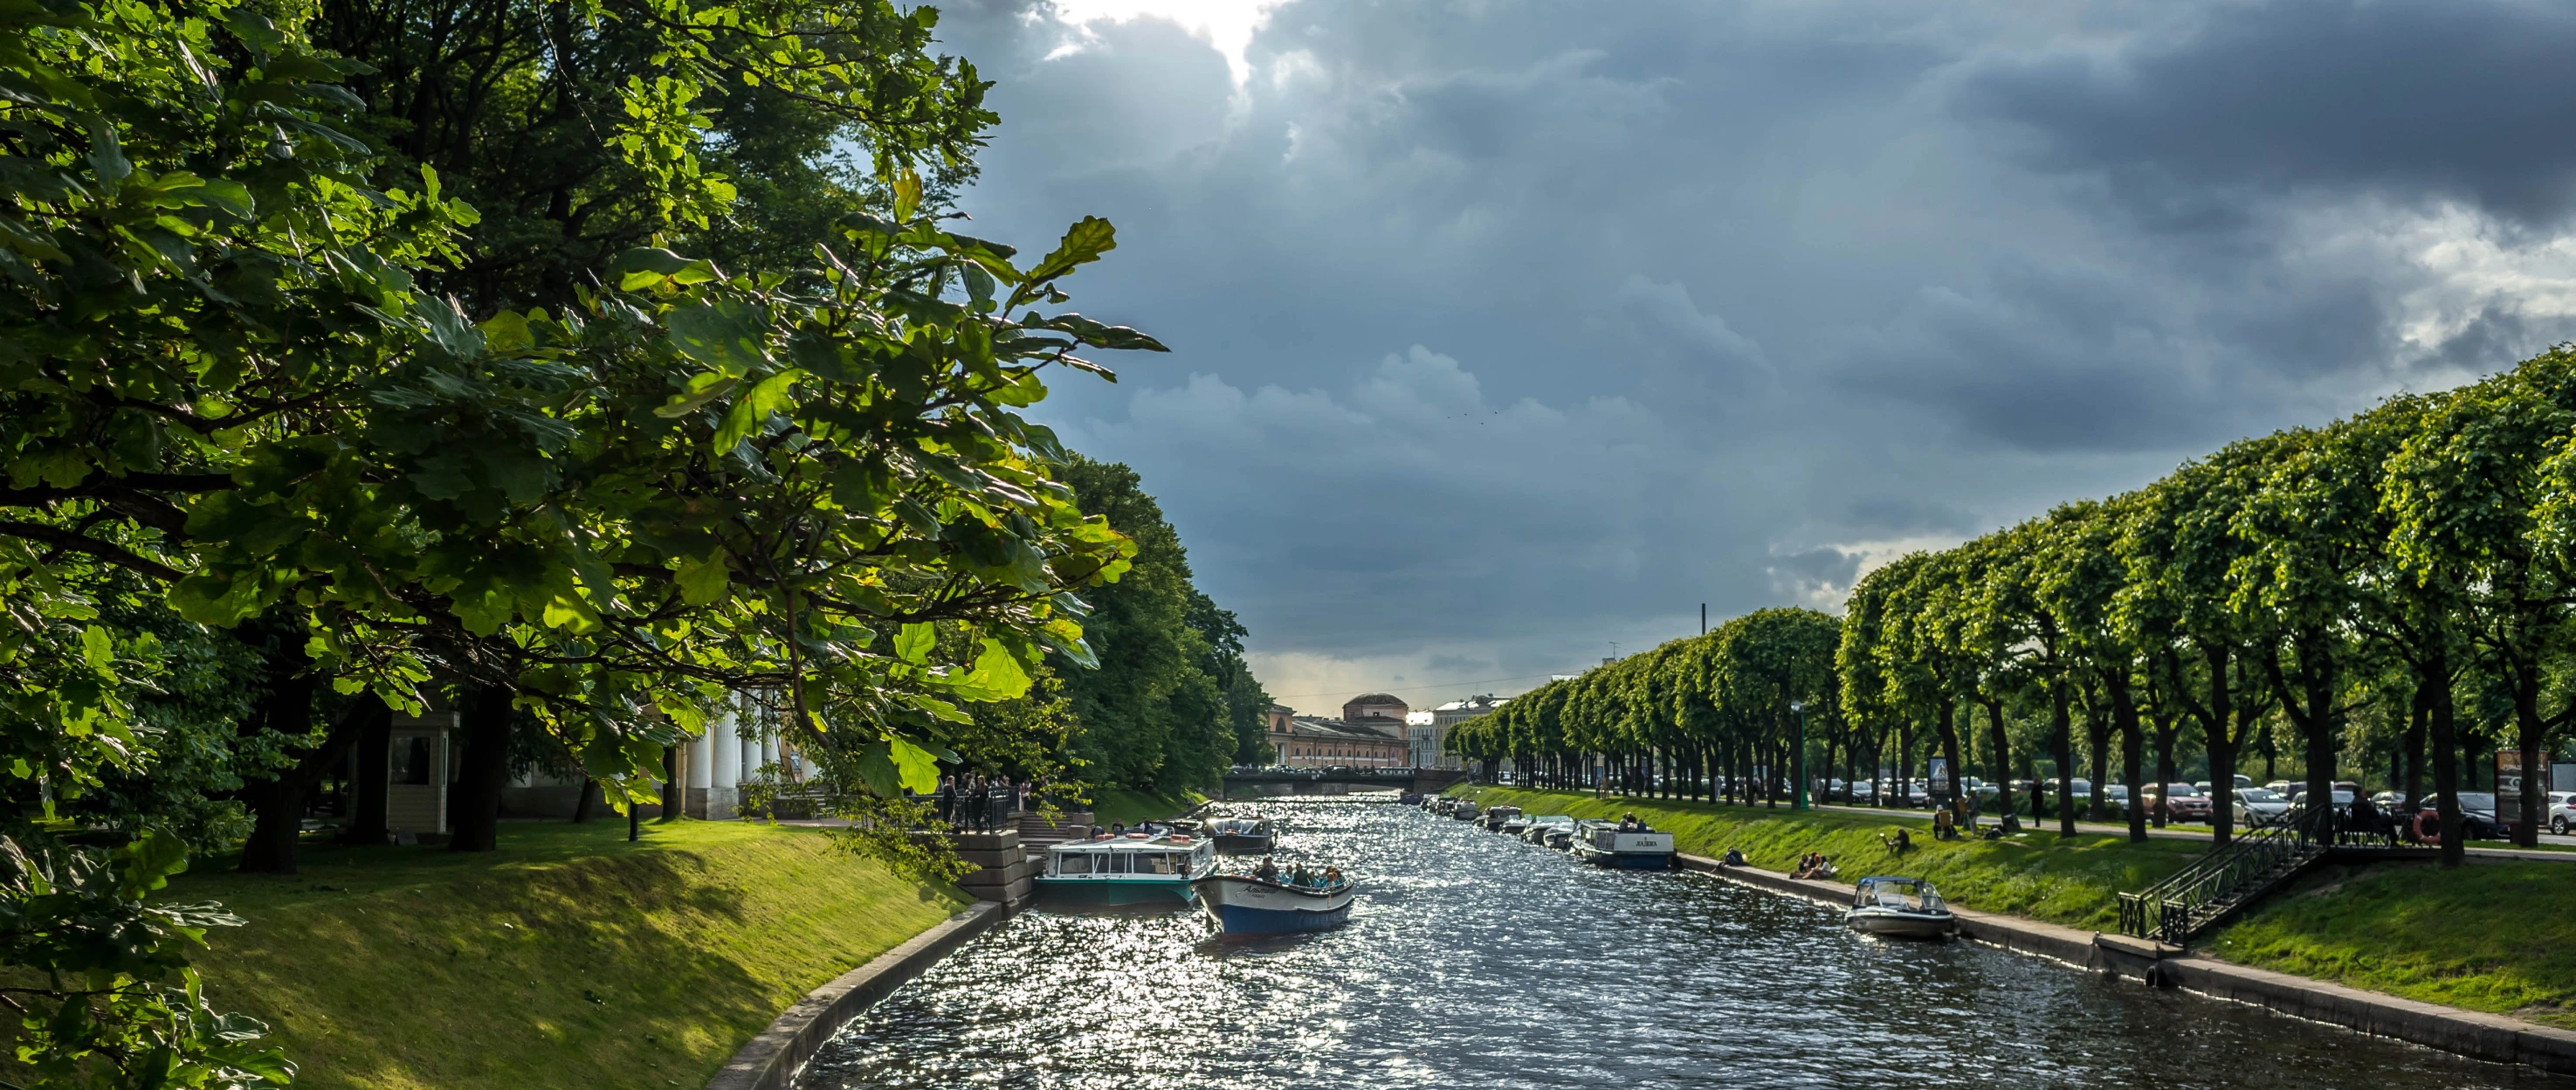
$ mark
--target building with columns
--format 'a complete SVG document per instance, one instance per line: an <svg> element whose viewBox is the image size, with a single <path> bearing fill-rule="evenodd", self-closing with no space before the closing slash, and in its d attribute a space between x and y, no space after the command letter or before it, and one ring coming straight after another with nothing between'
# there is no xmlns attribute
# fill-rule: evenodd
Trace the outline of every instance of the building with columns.
<svg viewBox="0 0 2576 1090"><path fill-rule="evenodd" d="M683 812L689 816L713 820L729 819L739 814L742 785L764 777L788 780L802 779L802 769L790 751L782 751L775 710L748 694L738 694L729 709L708 719L705 729L689 743L682 758Z"/></svg>
<svg viewBox="0 0 2576 1090"><path fill-rule="evenodd" d="M1290 716L1284 724L1274 718L1267 740L1278 754L1278 763L1292 767L1315 768L1342 766L1357 768L1401 767L1407 763L1405 740L1375 725L1309 716Z"/></svg>

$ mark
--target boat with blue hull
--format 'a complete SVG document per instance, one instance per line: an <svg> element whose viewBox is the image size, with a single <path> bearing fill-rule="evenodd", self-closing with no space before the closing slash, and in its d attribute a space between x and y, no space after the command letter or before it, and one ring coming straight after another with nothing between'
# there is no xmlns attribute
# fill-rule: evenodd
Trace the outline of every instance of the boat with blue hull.
<svg viewBox="0 0 2576 1090"><path fill-rule="evenodd" d="M1347 879L1324 887L1303 886L1249 876L1212 874L1191 883L1202 909L1229 935L1280 934L1324 930L1347 922L1353 897L1352 885Z"/></svg>

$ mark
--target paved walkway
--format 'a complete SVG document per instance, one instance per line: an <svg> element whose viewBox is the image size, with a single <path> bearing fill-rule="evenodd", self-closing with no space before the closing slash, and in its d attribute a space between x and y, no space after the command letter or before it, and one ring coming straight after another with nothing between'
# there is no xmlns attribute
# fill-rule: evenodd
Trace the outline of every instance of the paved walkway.
<svg viewBox="0 0 2576 1090"><path fill-rule="evenodd" d="M2539 838L2543 845L2536 849L2511 846L2488 847L2472 844L2465 848L2466 854L2477 857L2554 862L2576 862L2576 836L2560 836L2544 833ZM1920 822L1928 827L1932 819L1929 811L1904 810L1833 804L1817 804L1814 809ZM2161 829L2150 826L2146 831L2151 838L2208 840L2213 834L2208 826L2169 826ZM2078 832L2125 836L2129 830L2125 823L2108 823L2079 820L2076 824ZM2054 818L2036 820L2024 817L2026 831L2054 831L2058 826ZM1980 818L1990 823L1993 818Z"/></svg>

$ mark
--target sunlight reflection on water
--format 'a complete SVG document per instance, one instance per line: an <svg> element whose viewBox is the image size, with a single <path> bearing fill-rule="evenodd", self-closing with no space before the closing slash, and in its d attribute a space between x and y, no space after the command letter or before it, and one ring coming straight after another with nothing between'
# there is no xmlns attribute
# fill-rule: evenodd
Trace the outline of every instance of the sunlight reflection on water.
<svg viewBox="0 0 2576 1090"><path fill-rule="evenodd" d="M970 1085L1032 1090L1293 1087L2127 1086L2149 1078L2162 1090L2208 1087L2524 1087L2576 1085L2205 999L2160 992L1981 947L1880 941L1848 933L1831 910L1690 875L1612 872L1406 806L1321 801L1263 803L1262 812L1285 819L1280 862L1340 863L1362 889L1348 926L1332 932L1261 940L1223 939L1196 913L1088 915L1042 909L1022 914L959 951L846 1028L806 1069L799 1090L885 1090Z"/></svg>

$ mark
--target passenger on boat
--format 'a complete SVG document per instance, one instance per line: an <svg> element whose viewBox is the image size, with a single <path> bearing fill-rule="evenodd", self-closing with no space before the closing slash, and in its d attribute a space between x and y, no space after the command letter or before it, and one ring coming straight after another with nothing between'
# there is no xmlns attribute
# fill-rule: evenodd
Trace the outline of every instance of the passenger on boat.
<svg viewBox="0 0 2576 1090"><path fill-rule="evenodd" d="M1632 811L1623 814L1618 828L1619 832L1634 832L1643 831L1644 823L1640 821Z"/></svg>
<svg viewBox="0 0 2576 1090"><path fill-rule="evenodd" d="M1330 888L1342 884L1342 875L1337 866L1328 866L1324 871L1322 883L1323 888Z"/></svg>
<svg viewBox="0 0 2576 1090"><path fill-rule="evenodd" d="M1278 882L1281 873L1274 859L1264 857L1254 869L1253 876L1258 879L1271 882Z"/></svg>

